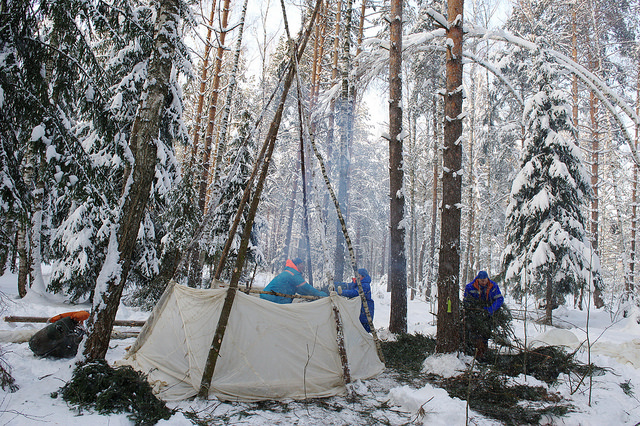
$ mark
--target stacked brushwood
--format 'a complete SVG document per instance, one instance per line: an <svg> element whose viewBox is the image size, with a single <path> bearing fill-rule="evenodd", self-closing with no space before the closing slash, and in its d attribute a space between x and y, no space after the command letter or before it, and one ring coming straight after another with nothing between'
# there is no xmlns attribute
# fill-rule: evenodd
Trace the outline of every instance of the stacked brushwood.
<svg viewBox="0 0 640 426"><path fill-rule="evenodd" d="M583 382L586 376L600 374L603 370L591 365L585 365L575 360L575 353L567 353L563 348L555 346L542 347L528 350L518 349L510 318L510 311L503 306L494 316L493 332L492 337L496 347L483 363L472 362L465 371L454 377L444 377L422 371L423 361L435 353L436 342L433 337L419 334L413 335L398 335L395 341L381 342L388 371L398 381L417 388L422 387L427 383L443 388L452 396L466 401L471 409L485 416L509 425L538 424L546 419L561 417L575 408L552 389L561 377L569 376L576 379L575 383ZM534 386L514 383L511 378L522 374L533 376L547 385Z"/></svg>
<svg viewBox="0 0 640 426"><path fill-rule="evenodd" d="M507 305L503 304L500 308L491 315L485 310L486 302L481 300L471 298L464 301L464 308L461 312L461 318L462 328L465 332L461 342L463 351L469 355L473 355L475 350L473 343L470 341L468 332L472 330L477 334L483 336L488 336L498 350L502 348L511 348L519 345L519 343L512 326L513 317L511 312Z"/></svg>

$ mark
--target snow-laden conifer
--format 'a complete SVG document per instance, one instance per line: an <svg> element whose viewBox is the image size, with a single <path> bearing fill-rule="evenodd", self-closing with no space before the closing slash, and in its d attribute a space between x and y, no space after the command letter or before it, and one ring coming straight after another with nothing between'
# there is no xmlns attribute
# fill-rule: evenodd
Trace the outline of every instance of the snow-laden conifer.
<svg viewBox="0 0 640 426"><path fill-rule="evenodd" d="M228 237L228 232L231 227L253 168L255 157L255 142L250 132L253 126L253 118L249 111L245 110L239 114L240 121L237 125L236 135L231 140L223 162L224 166L221 172L221 178L216 184L216 193L221 191L220 183L228 181L225 192L220 194L220 202L215 208L211 226L204 244L210 259L217 265L220 253ZM248 213L248 209L245 209L242 215L227 258L227 264L233 264L237 256L240 241ZM248 260L253 263L262 261L262 256L258 248L258 234L254 223L254 229L251 234L251 240L248 255ZM238 156L237 167L233 167Z"/></svg>
<svg viewBox="0 0 640 426"><path fill-rule="evenodd" d="M600 286L599 265L597 255L592 249L585 230L584 207L592 192L586 172L582 163L580 150L574 142L574 128L571 122L569 102L565 92L560 89L558 69L552 57L543 52L538 54L532 68L531 83L538 91L529 98L524 110L525 132L520 171L513 182L507 214L506 234L507 242L503 259L506 281L511 283L516 294L530 293L541 299L546 299L547 311L547 321L551 322L551 308L567 294L576 293L584 286Z"/></svg>

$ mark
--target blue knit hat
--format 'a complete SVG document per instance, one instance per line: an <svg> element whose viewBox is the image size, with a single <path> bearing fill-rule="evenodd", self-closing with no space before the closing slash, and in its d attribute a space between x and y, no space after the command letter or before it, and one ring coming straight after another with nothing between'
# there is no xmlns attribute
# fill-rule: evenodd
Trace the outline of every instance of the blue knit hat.
<svg viewBox="0 0 640 426"><path fill-rule="evenodd" d="M365 268L360 268L359 270L358 268L358 272L361 276L365 277L369 275L368 272Z"/></svg>
<svg viewBox="0 0 640 426"><path fill-rule="evenodd" d="M295 265L298 265L304 262L301 258L297 257L295 258L293 258L292 261Z"/></svg>
<svg viewBox="0 0 640 426"><path fill-rule="evenodd" d="M488 275L486 271L479 271L479 273L477 275L476 279L488 279Z"/></svg>

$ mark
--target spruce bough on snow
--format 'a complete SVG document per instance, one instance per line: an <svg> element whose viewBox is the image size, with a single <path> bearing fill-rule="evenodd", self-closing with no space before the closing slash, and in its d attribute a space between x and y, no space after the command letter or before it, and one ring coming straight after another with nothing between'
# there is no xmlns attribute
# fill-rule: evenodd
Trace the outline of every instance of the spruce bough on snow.
<svg viewBox="0 0 640 426"><path fill-rule="evenodd" d="M168 419L175 413L153 394L152 389L145 376L128 366L111 368L105 360L95 360L80 365L75 369L71 380L60 389L60 394L65 401L77 407L80 412L84 409L93 409L101 414L123 413L128 411L128 417L137 425L152 425L163 419ZM56 398L59 393L53 393L51 397Z"/></svg>

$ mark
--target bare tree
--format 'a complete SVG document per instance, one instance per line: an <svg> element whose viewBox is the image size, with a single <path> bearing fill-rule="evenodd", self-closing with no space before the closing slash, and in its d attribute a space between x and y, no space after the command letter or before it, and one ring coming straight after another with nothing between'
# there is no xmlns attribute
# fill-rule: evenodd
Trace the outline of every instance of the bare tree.
<svg viewBox="0 0 640 426"><path fill-rule="evenodd" d="M437 350L443 354L458 351L460 341L459 328L459 301L460 245L461 199L462 173L461 169L462 157L462 107L463 103L462 84L463 63L462 58L463 30L463 14L464 0L449 0L448 5L448 26L446 30L448 40L446 57L446 92L444 98L444 136L442 186L443 194L441 218L441 232L438 275Z"/></svg>
<svg viewBox="0 0 640 426"><path fill-rule="evenodd" d="M209 66L209 58L211 46L211 39L216 7L216 0L212 0L211 10L208 22L207 34L205 44L205 48L201 70L200 83L198 95L198 102L196 112L194 119L193 138L193 146L190 161L193 163L197 154L200 132L200 124L204 101L206 88L207 77Z"/></svg>
<svg viewBox="0 0 640 426"><path fill-rule="evenodd" d="M219 43L216 56L212 94L210 102L208 121L205 135L202 172L199 191L199 206L202 212L205 212L207 190L209 179L209 175L211 152L211 148L213 143L214 125L216 115L220 86L222 62L225 49L224 45L227 33L228 20L230 5L229 7L230 0L225 0L222 9L222 26L219 37ZM218 151L218 158L222 154Z"/></svg>
<svg viewBox="0 0 640 426"><path fill-rule="evenodd" d="M402 224L404 217L404 198L403 185L404 175L402 163L403 158L402 105L402 22L403 0L392 0L390 12L389 90L390 94L389 107L389 157L390 213L389 232L390 238L388 279L391 290L391 306L389 330L394 333L405 333L407 329L407 294L405 246L405 230Z"/></svg>

